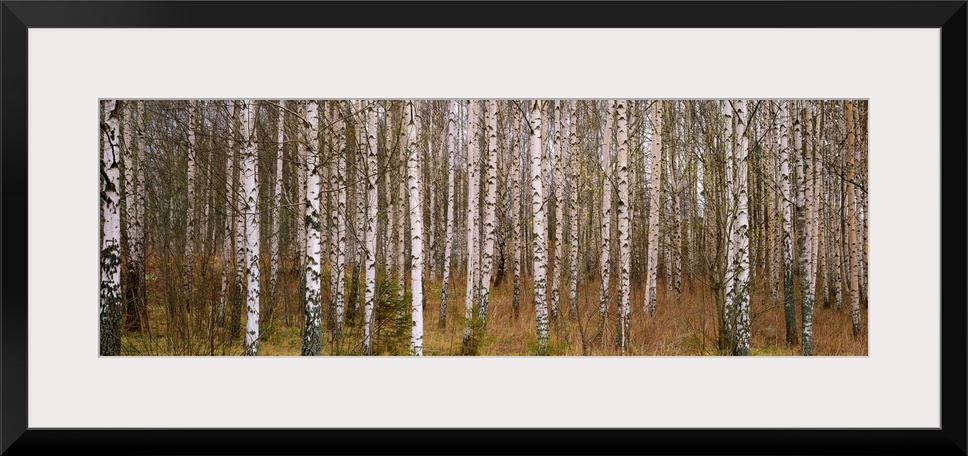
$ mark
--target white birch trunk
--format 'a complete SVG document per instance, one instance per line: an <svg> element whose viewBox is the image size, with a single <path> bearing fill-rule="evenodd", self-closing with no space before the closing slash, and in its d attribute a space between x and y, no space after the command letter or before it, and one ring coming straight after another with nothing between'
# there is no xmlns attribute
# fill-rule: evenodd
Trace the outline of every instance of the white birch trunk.
<svg viewBox="0 0 968 456"><path fill-rule="evenodd" d="M306 174L305 170L306 156L306 139L303 127L297 130L296 152L297 160L295 164L297 184L296 195L297 193L298 203L295 210L297 219L302 219L304 216L304 210L306 203ZM306 233L304 229L296 229L296 238L295 248L296 252L294 256L297 270L302 271L306 265L303 262L305 256L304 251L306 243ZM297 101L297 111L300 118L306 119L306 101ZM300 226L304 223L299 223Z"/></svg>
<svg viewBox="0 0 968 456"><path fill-rule="evenodd" d="M725 136L724 140L725 150L725 175L724 180L725 184L726 222L725 232L726 236L725 243L726 247L725 268L723 283L724 287L723 318L724 323L722 328L729 353L734 354L735 346L736 310L733 304L735 295L735 284L732 279L733 267L733 261L736 256L735 252L738 244L734 239L733 220L736 204L734 195L735 187L735 149L737 148L735 130L735 120L731 100L724 100L722 104Z"/></svg>
<svg viewBox="0 0 968 456"><path fill-rule="evenodd" d="M552 264L549 269L552 275L551 304L551 318L558 318L560 303L560 292L563 234L562 235L563 221L562 179L562 155L561 150L562 138L561 111L560 100L555 100L553 124L554 132L554 141L552 147L552 157L553 161L552 174L549 179L554 192L555 208L554 253Z"/></svg>
<svg viewBox="0 0 968 456"><path fill-rule="evenodd" d="M283 166L284 160L284 140L285 100L279 100L277 135L277 148L276 169L275 186L273 196L273 200L272 231L270 247L271 252L270 291L273 301L275 301L276 297L278 282L279 259L280 221L280 212L282 205Z"/></svg>
<svg viewBox="0 0 968 456"><path fill-rule="evenodd" d="M194 248L196 236L195 203L196 197L195 184L196 162L196 100L188 100L188 141L187 164L187 194L186 217L185 248L185 266L184 281L186 308L191 309L192 293L192 278L194 271Z"/></svg>
<svg viewBox="0 0 968 456"><path fill-rule="evenodd" d="M790 156L788 145L789 101L780 101L779 106L779 145L780 167L780 184L782 195L782 222L783 265L782 270L784 295L783 299L786 330L786 340L789 345L795 344L798 339L796 332L796 322L794 298L794 260L792 216L793 212L793 199L791 179Z"/></svg>
<svg viewBox="0 0 968 456"><path fill-rule="evenodd" d="M376 286L376 271L375 267L376 243L377 191L376 185L377 173L377 140L376 136L377 122L377 114L375 104L367 108L365 132L366 136L366 172L367 178L365 234L365 290L364 331L363 352L366 356L373 354L372 337L373 315L375 308Z"/></svg>
<svg viewBox="0 0 968 456"><path fill-rule="evenodd" d="M455 150L456 120L458 105L457 100L451 100L447 120L447 157L448 179L447 214L445 238L445 245L442 284L441 301L438 320L438 324L442 329L446 324L446 320L448 296L448 288L450 281L450 271L455 210L454 206L455 188L454 174L455 168Z"/></svg>
<svg viewBox="0 0 968 456"><path fill-rule="evenodd" d="M126 327L140 330L146 322L143 312L145 308L144 297L144 266L141 250L143 243L140 214L143 206L143 178L141 167L144 146L141 129L143 121L143 103L139 101L134 104L125 103L124 116L124 168L124 197L126 216L124 220L128 253L127 258L127 274L125 278L128 291L123 291L126 301L125 323ZM138 126L133 119L131 111L137 111Z"/></svg>
<svg viewBox="0 0 968 456"><path fill-rule="evenodd" d="M576 156L579 150L577 107L577 101L571 99L569 121L566 128L569 134L569 168L571 172L569 183L570 197L569 196L570 221L569 296L569 316L578 317L578 297L577 293L578 281L579 244L578 221L578 180L579 176Z"/></svg>
<svg viewBox="0 0 968 456"><path fill-rule="evenodd" d="M649 229L647 276L645 292L645 309L650 316L654 317L656 305L657 273L659 246L659 227L662 202L660 190L662 169L662 139L661 135L664 112L662 100L655 100L652 105L653 124L651 152L652 156L650 182L649 214L648 231Z"/></svg>
<svg viewBox="0 0 968 456"><path fill-rule="evenodd" d="M617 147L618 219L618 238L620 251L619 255L620 263L618 328L619 346L623 355L628 354L628 344L630 336L630 279L631 257L628 176L628 126L626 108L627 100L617 100L615 107L617 118Z"/></svg>
<svg viewBox="0 0 968 456"><path fill-rule="evenodd" d="M236 117L232 120L237 128L233 151L237 160L234 172L236 181L231 190L235 193L232 198L235 203L233 220L235 224L234 232L235 266L236 266L232 308L231 331L233 338L238 334L240 324L239 320L246 308L244 301L247 293L246 274L246 220L245 216L246 212L245 206L247 197L244 191L245 170L243 162L247 153L242 121L246 113L246 103L242 100L238 100L235 109Z"/></svg>
<svg viewBox="0 0 968 456"><path fill-rule="evenodd" d="M435 278L435 268L437 247L435 241L436 221L437 215L436 204L437 192L434 187L436 182L434 170L435 159L433 150L434 136L434 102L427 102L428 116L427 127L419 127L426 129L427 147L424 157L420 162L420 167L426 174L421 179L426 183L429 202L427 217L429 221L425 229L426 242L423 242L424 250L424 263L428 270L428 276L431 283Z"/></svg>
<svg viewBox="0 0 968 456"><path fill-rule="evenodd" d="M512 234L513 280L512 308L516 318L519 311L520 295L521 260L521 226L520 213L521 208L520 177L520 165L521 153L520 149L521 131L520 111L523 107L514 110L512 129L512 154L510 158L511 171L511 214Z"/></svg>
<svg viewBox="0 0 968 456"><path fill-rule="evenodd" d="M235 238L236 216L236 193L233 180L235 175L234 162L234 120L236 116L236 109L234 101L230 100L228 104L229 127L227 144L225 181L226 185L225 196L226 203L225 208L225 218L222 254L223 262L221 293L218 314L218 320L220 324L224 324L226 308L228 304L229 288L236 283L236 279L231 276L233 271L230 266L230 257L234 255L233 243Z"/></svg>
<svg viewBox="0 0 968 456"><path fill-rule="evenodd" d="M398 289L400 300L404 297L406 289L405 281L406 261L406 246L407 242L405 234L408 210L408 199L406 181L406 149L407 145L406 132L406 114L404 114L405 106L401 108L400 127L398 133L399 154L398 159L398 174L397 197L395 203L397 246L396 250L397 256L397 269Z"/></svg>
<svg viewBox="0 0 968 456"><path fill-rule="evenodd" d="M490 284L492 275L496 220L495 216L496 208L497 178L497 102L493 100L488 100L486 118L487 122L486 129L488 154L487 161L486 187L484 225L484 244L481 273L479 316L482 328L486 328Z"/></svg>
<svg viewBox="0 0 968 456"><path fill-rule="evenodd" d="M669 166L670 170L669 181L670 200L672 204L672 232L670 246L672 257L670 266L672 279L671 284L678 298L681 292L682 252L682 203L681 198L684 181L679 171L679 166L677 162L674 148L669 155ZM670 134L675 142L676 124L673 120ZM675 118L676 112L674 108L677 102L668 102L674 106L673 111L670 115L670 120Z"/></svg>
<svg viewBox="0 0 968 456"><path fill-rule="evenodd" d="M611 224L611 212L612 204L611 197L613 192L612 183L613 178L610 161L611 150L612 120L614 113L614 100L607 100L605 111L606 116L604 128L602 135L602 148L600 152L604 176L603 180L601 230L601 289L600 310L601 326L604 330L609 301L610 257L611 244L610 240Z"/></svg>
<svg viewBox="0 0 968 456"><path fill-rule="evenodd" d="M416 356L422 356L423 342L423 251L421 178L421 173L416 140L417 128L415 124L415 104L410 99L407 103L407 125L406 129L407 149L407 179L409 198L409 211L411 231L411 284L412 294L411 311L412 325L410 353ZM372 156L374 168L376 166L375 153ZM375 224L375 208L372 212ZM375 114L373 126L375 131ZM375 189L373 201L375 206ZM375 135L373 145L375 150Z"/></svg>
<svg viewBox="0 0 968 456"><path fill-rule="evenodd" d="M808 249L808 230L806 224L806 175L804 170L806 157L806 152L803 147L801 120L799 114L794 123L794 146L797 156L797 181L798 185L797 194L797 224L796 229L801 295L801 320L802 354L807 357L813 354L812 320L813 308L813 301L812 288L809 284L811 267ZM798 104L797 113L803 113Z"/></svg>
<svg viewBox="0 0 968 456"><path fill-rule="evenodd" d="M136 186L138 190L135 197L135 217L133 223L133 246L132 257L137 266L137 274L140 285L138 290L139 310L146 313L144 250L145 252L144 230L143 226L145 211L145 184L144 167L146 147L145 136L145 126L146 120L144 103L139 100L136 104L138 115L138 131L136 140L137 156L137 168L135 172Z"/></svg>
<svg viewBox="0 0 968 456"><path fill-rule="evenodd" d="M257 213L258 193L258 181L257 154L255 144L255 137L254 100L244 100L242 119L243 148L245 152L242 164L244 194L245 244L245 254L247 274L247 314L244 350L245 355L253 356L258 354L259 323L260 283L259 241L260 237Z"/></svg>
<svg viewBox="0 0 968 456"><path fill-rule="evenodd" d="M306 117L303 124L306 149L305 173L307 178L303 228L306 232L305 257L303 261L305 265L305 283L304 324L301 356L317 356L321 354L322 343L321 324L322 317L321 304L321 248L320 240L321 232L320 209L320 186L319 153L316 139L318 131L319 119L317 100L308 100L306 110Z"/></svg>
<svg viewBox="0 0 968 456"><path fill-rule="evenodd" d="M479 259L478 254L479 248L477 244L478 222L478 192L477 124L478 117L477 110L477 101L471 99L468 103L467 120L468 124L467 155L468 195L467 224L467 254L468 258L466 298L465 303L465 321L464 340L467 341L472 335L471 331L474 299L477 294Z"/></svg>
<svg viewBox="0 0 968 456"><path fill-rule="evenodd" d="M728 289L725 306L733 311L726 313L733 316L730 326L736 331L732 343L734 355L745 356L749 354L750 342L750 278L748 186L748 164L747 160L748 140L746 136L747 116L745 100L726 100L725 105L731 104L736 125L734 147L731 154L727 154L727 167L732 170L732 175L728 182L729 209L727 219L731 255L725 281L731 285Z"/></svg>
<svg viewBox="0 0 968 456"><path fill-rule="evenodd" d="M548 354L548 328L549 324L546 300L546 285L545 216L543 204L544 190L542 185L541 122L541 113L539 101L532 101L530 124L531 122L530 143L532 198L532 214L534 286L534 301L536 312L537 354L542 355Z"/></svg>
<svg viewBox="0 0 968 456"><path fill-rule="evenodd" d="M346 126L343 120L343 109L339 108L336 113L334 125L334 137L336 142L337 168L335 183L337 188L336 201L336 207L333 214L336 236L334 262L332 269L334 279L332 292L334 296L334 340L341 341L345 299L344 293L345 285L346 235L347 186L346 179L346 156L345 147L346 143L345 130ZM337 102L337 106L341 106L341 102Z"/></svg>
<svg viewBox="0 0 968 456"><path fill-rule="evenodd" d="M857 214L855 198L856 188L854 183L856 178L854 167L855 152L854 148L855 144L854 121L854 110L853 101L849 100L846 103L846 128L848 133L847 168L847 212L849 252L851 313L853 334L856 338L861 332L860 297L861 268L860 253L858 243L858 231Z"/></svg>
<svg viewBox="0 0 968 456"><path fill-rule="evenodd" d="M101 179L101 189L100 194L102 218L101 222L102 234L100 254L100 303L99 307L100 327L99 356L120 356L121 342L121 326L122 304L120 288L120 234L120 171L119 166L121 158L119 119L118 112L121 106L118 100L104 100L102 104L103 115L101 126L102 155L100 163Z"/></svg>

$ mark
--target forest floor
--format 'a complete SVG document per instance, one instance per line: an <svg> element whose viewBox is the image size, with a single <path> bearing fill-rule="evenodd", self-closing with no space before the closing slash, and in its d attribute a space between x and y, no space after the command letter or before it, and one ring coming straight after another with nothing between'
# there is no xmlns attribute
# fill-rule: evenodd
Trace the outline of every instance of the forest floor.
<svg viewBox="0 0 968 456"><path fill-rule="evenodd" d="M463 343L466 279L455 276L450 287L445 328L437 325L441 292L440 281L425 286L424 335L424 355L527 356L536 353L534 306L530 281L522 281L517 317L511 305L513 288L510 276L491 292L486 332L479 331L471 351ZM718 311L712 290L696 279L691 286L684 278L680 296L668 290L660 278L655 316L650 318L643 308L643 285L634 281L631 297L631 333L628 354L635 356L671 356L722 355L717 342ZM153 287L149 280L147 330L125 330L122 340L122 355L231 355L242 355L241 329L235 339L217 324L215 298L186 315L170 311L164 297L152 292ZM621 354L616 347L615 299L609 305L609 315L603 327L598 311L600 282L590 281L578 287L578 311L572 316L569 312L567 282L563 280L558 318L551 319L549 346L551 355L564 356L580 355L612 356ZM258 351L260 355L298 356L301 350L303 310L294 285L280 284L280 290L289 289L270 310L263 303ZM862 332L857 338L853 337L849 302L839 310L817 303L813 316L814 354L821 356L864 356L868 355L867 308L862 306ZM801 355L801 346L786 344L783 305L772 302L771 293L760 288L752 291L751 355L768 356ZM401 299L392 285L381 288L374 330L374 352L379 355L403 355L408 354L410 339L409 292ZM331 331L324 328L322 355L360 355L362 340L362 302L360 298L359 308L355 313L349 305L342 340L335 344ZM324 314L328 317L328 296L323 292ZM797 336L799 340L800 311L797 307ZM217 293L200 293L215 297Z"/></svg>

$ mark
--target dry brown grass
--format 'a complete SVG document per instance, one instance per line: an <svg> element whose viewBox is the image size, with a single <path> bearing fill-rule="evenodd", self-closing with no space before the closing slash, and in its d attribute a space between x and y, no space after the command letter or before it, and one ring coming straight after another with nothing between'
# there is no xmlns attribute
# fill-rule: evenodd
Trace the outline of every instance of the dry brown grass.
<svg viewBox="0 0 968 456"><path fill-rule="evenodd" d="M660 278L656 316L650 319L643 309L643 285L634 282L631 296L632 316L629 354L635 356L672 356L721 355L717 342L717 312L712 291L696 279L691 288L684 279L680 297L668 291ZM579 285L577 315L568 315L567 288L563 288L560 315L551 323L550 340L551 354L561 356L611 356L619 354L615 342L615 300L610 304L608 320L602 328L598 311L599 282L593 281ZM126 355L241 355L241 341L230 339L225 331L201 322L186 337L170 332L166 310L162 304L150 302L150 332L128 332L124 334L122 353ZM483 356L526 356L535 354L535 330L533 296L530 281L522 282L519 314L516 318L511 308L512 282L509 278L491 292L490 314L486 334L479 338L477 354ZM455 276L451 285L446 328L438 328L437 318L440 301L440 282L427 283L424 317L424 355L461 356L464 325L465 280ZM814 314L814 354L821 356L866 356L868 352L866 307L862 312L863 332L858 338L853 338L849 309L846 305L839 311L817 305ZM259 355L295 356L300 354L302 311L295 299L296 290L285 290L271 320L264 319L260 331ZM751 354L771 356L800 355L801 346L786 345L783 306L769 302L769 295L760 288L753 291ZM360 314L345 326L343 340L337 346L328 333L324 339L323 355L358 355L361 343ZM395 339L389 323L382 321L377 336L377 354L405 354L409 335L397 332ZM211 315L211 304L201 306L197 318L204 320Z"/></svg>

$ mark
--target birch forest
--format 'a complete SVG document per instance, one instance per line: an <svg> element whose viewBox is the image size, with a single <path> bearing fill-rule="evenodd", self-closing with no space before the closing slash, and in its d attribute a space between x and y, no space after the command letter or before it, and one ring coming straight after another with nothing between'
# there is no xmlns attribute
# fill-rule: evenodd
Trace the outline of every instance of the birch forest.
<svg viewBox="0 0 968 456"><path fill-rule="evenodd" d="M864 100L263 100L100 100L100 355L352 356L359 355L600 356L777 355L866 356L868 352L868 102Z"/></svg>

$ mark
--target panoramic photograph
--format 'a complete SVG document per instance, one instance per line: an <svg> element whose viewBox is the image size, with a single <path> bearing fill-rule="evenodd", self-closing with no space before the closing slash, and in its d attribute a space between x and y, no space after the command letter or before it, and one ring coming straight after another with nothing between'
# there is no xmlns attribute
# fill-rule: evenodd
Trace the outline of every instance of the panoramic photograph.
<svg viewBox="0 0 968 456"><path fill-rule="evenodd" d="M99 100L99 356L868 356L868 100L825 99L532 99L118 100Z"/></svg>

